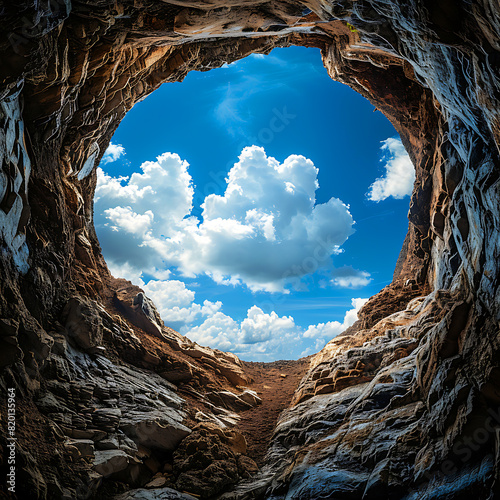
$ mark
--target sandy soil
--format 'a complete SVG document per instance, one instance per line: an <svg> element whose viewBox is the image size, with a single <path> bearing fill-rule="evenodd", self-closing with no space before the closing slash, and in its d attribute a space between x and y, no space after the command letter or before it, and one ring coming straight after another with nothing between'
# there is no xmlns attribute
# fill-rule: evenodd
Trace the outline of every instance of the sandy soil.
<svg viewBox="0 0 500 500"><path fill-rule="evenodd" d="M259 466L263 465L268 446L280 413L287 408L300 381L306 372L309 365L310 357L297 360L276 361L271 363L243 362L245 372L252 376L254 382L248 387L257 392L262 401L262 405L240 413L241 420L236 428L246 437L248 447L247 453Z"/></svg>

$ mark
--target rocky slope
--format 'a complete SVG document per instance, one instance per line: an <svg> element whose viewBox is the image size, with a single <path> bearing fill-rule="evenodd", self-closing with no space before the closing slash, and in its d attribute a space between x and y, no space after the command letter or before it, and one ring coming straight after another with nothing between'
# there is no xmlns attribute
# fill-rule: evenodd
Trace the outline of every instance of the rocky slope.
<svg viewBox="0 0 500 500"><path fill-rule="evenodd" d="M8 446L7 389L16 389L16 492L20 498L104 498L149 484L148 494L137 488L121 498L188 498L183 491L206 497L288 499L347 498L495 498L499 491L499 407L500 301L499 282L500 6L491 0L372 0L304 2L116 0L24 0L0 4L0 239L0 331L2 475L7 473ZM96 179L94 169L120 121L133 104L165 82L181 80L190 70L208 70L247 55L293 44L320 47L328 74L366 96L396 126L416 168L416 181L410 205L408 235L391 284L366 304L356 325L313 358L289 408L282 414L270 445L266 464L257 475L254 462L246 456L238 424L239 415L259 402L249 389L251 371L234 356L197 346L163 325L150 301L137 288L111 277L102 258L92 222L92 202Z"/></svg>

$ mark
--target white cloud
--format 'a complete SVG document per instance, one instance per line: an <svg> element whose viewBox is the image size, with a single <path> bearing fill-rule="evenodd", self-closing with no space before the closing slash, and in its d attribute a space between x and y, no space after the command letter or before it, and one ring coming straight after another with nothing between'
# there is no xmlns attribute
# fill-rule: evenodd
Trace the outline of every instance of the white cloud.
<svg viewBox="0 0 500 500"><path fill-rule="evenodd" d="M175 329L181 329L204 317L213 316L222 306L221 301L213 302L205 300L202 305L194 302L195 298L195 292L187 288L183 282L176 280L150 280L148 283L142 286L147 295L153 300L162 318L167 325Z"/></svg>
<svg viewBox="0 0 500 500"><path fill-rule="evenodd" d="M142 285L145 292L154 302L162 318L167 325L180 331L191 339L203 345L208 345L212 347L242 353L267 353L271 356L275 355L277 347L285 350L289 347L283 340L291 336L297 340L300 336L300 329L296 326L293 318L289 316L279 317L274 311L269 314L264 313L262 309L255 305L248 309L246 318L240 323L220 311L222 305L221 301L213 302L206 300L201 305L195 302L195 292L187 288L184 282L176 280L151 280L148 284ZM198 320L203 320L201 324L193 326Z"/></svg>
<svg viewBox="0 0 500 500"><path fill-rule="evenodd" d="M132 266L127 262L122 263L124 264L116 264L118 263L108 261L107 264L110 271L113 276L126 279L133 283L137 285L142 286L144 283L141 277L143 271Z"/></svg>
<svg viewBox="0 0 500 500"><path fill-rule="evenodd" d="M353 324L357 319L357 313L368 299L356 298L351 300L353 308L345 312L343 322L335 321L311 325L306 329L299 327L292 316L280 316L274 311L268 314L256 305L249 308L245 317L240 323L221 311L222 303L205 300L202 304L196 303L196 293L188 288L183 282L176 280L150 280L146 285L140 280L145 293L153 300L165 324L177 330L199 344L235 353L244 359L260 360L287 359L295 355L305 356L319 351L327 342ZM135 278L126 265L111 271L124 273L128 279Z"/></svg>
<svg viewBox="0 0 500 500"><path fill-rule="evenodd" d="M312 325L304 332L304 337L316 339L331 339L344 331L349 327L353 325L358 318L357 313L368 300L367 298L353 298L351 301L353 308L347 311L341 324L339 321L333 321L325 323L320 323L316 325Z"/></svg>
<svg viewBox="0 0 500 500"><path fill-rule="evenodd" d="M119 159L125 153L125 149L122 145L114 144L111 141L103 156L101 162L105 164L113 162Z"/></svg>
<svg viewBox="0 0 500 500"><path fill-rule="evenodd" d="M346 311L343 322L334 321L310 326L305 330L298 326L291 316L280 316L273 311L269 314L264 313L262 309L255 305L248 309L246 318L240 323L220 311L209 317L201 324L192 328L183 328L181 332L198 343L225 350L230 350L244 359L277 359L281 356L286 358L290 358L290 352L295 349L300 356L305 356L321 349L331 339L341 333L356 321L358 312L368 299L356 298L351 301L353 308ZM313 340L313 345L303 348Z"/></svg>
<svg viewBox="0 0 500 500"><path fill-rule="evenodd" d="M130 178L109 176L99 169L95 206L95 222L107 261L116 266L123 266L126 262L132 268L141 269L147 274L153 274L152 269L175 267L185 276L207 275L220 284L233 284L243 283L253 290L282 291L286 283L331 265L331 256L340 252L340 247L353 232L354 222L347 206L335 197L322 204L316 204L315 193L319 186L317 179L318 170L311 161L302 156L291 155L282 163L271 157L267 157L263 148L254 146L243 149L238 161L228 173L224 195L208 195L202 205L202 221L191 215L193 195L192 179L188 172L188 164L175 154L165 153L157 158L157 162L146 162L141 165L142 173L134 173Z"/></svg>
<svg viewBox="0 0 500 500"><path fill-rule="evenodd" d="M193 328L183 328L183 333L193 340L199 343L224 350L229 350L246 359L277 359L281 356L289 358L292 348L301 341L302 331L295 323L292 316L279 316L274 311L269 314L265 313L262 309L255 305L248 309L246 318L240 323L220 311L209 317L201 324Z"/></svg>
<svg viewBox="0 0 500 500"><path fill-rule="evenodd" d="M337 287L348 288L360 288L368 285L372 279L368 272L355 269L351 266L343 266L332 271L332 278L331 283Z"/></svg>
<svg viewBox="0 0 500 500"><path fill-rule="evenodd" d="M177 154L165 153L152 162L142 163L140 172L127 177L112 177L99 168L94 215L96 226L108 265L115 276L124 277L141 286L154 301L166 324L204 345L234 352L245 359L267 359L290 358L292 350L297 355L313 342L317 349L353 320L349 310L343 322L330 322L303 328L297 325L292 316L280 316L274 311L267 313L257 304L249 308L244 319L238 321L222 312L222 303L205 300L202 304L196 301L196 294L181 281L172 279L168 268L175 268L185 276L208 275L217 283L228 285L246 284L250 289L286 292L285 286L320 268L331 268L331 257L341 251L340 247L352 232L354 222L347 206L334 197L324 204L316 204L317 177L318 171L312 162L303 156L293 155L281 163L265 154L264 149L254 146L244 149L238 161L227 174L225 193L221 195L210 195L205 198L200 219L192 216L194 188L187 164ZM357 279L369 279L363 272L351 269L336 274L336 279L349 279L348 286L355 286Z"/></svg>
<svg viewBox="0 0 500 500"><path fill-rule="evenodd" d="M118 231L123 230L129 233L141 235L144 235L150 227L154 217L152 210L148 210L143 214L136 214L129 206L123 207L117 207L104 210L107 219L111 222L110 226L113 231Z"/></svg>
<svg viewBox="0 0 500 500"><path fill-rule="evenodd" d="M97 183L94 203L94 220L105 258L110 269L125 269L128 276L112 273L119 277L147 274L162 280L161 270L168 267L153 244L167 234L181 232L184 224L189 224L189 219L183 220L191 211L193 192L192 179L187 171L188 163L181 160L178 155L166 153L157 158L157 162L146 162L141 165L141 172L133 174L129 177L113 177L106 174L101 168L97 168ZM140 285L142 281L133 281Z"/></svg>
<svg viewBox="0 0 500 500"><path fill-rule="evenodd" d="M269 314L264 313L262 309L254 305L247 311L247 318L241 323L241 342L244 344L253 344L267 341L277 336L281 336L288 333L294 333L296 329L294 319L290 316L281 318L273 311Z"/></svg>
<svg viewBox="0 0 500 500"><path fill-rule="evenodd" d="M401 199L408 195L411 195L415 178L415 171L411 161L400 139L388 138L382 144L381 150L383 151L386 163L384 176L379 178L371 185L367 196L370 200L378 202L386 199L391 196L397 199Z"/></svg>
<svg viewBox="0 0 500 500"><path fill-rule="evenodd" d="M226 351L234 351L239 334L239 325L230 317L219 311L212 316L208 318L200 325L188 330L184 329L181 331L191 339L202 345L207 345L213 348L217 348Z"/></svg>
<svg viewBox="0 0 500 500"><path fill-rule="evenodd" d="M344 324L348 327L353 325L358 318L358 313L363 306L368 302L369 298L352 298L351 302L353 306L353 309L348 310L344 318Z"/></svg>

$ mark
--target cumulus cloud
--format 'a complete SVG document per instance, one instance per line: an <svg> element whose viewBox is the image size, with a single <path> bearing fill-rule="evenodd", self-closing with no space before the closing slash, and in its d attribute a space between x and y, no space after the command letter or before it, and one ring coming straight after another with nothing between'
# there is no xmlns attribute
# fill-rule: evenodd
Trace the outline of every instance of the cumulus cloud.
<svg viewBox="0 0 500 500"><path fill-rule="evenodd" d="M122 145L110 143L103 156L101 162L105 164L113 162L119 159L125 152L125 148Z"/></svg>
<svg viewBox="0 0 500 500"><path fill-rule="evenodd" d="M187 288L183 282L176 280L150 280L148 283L142 286L148 296L153 299L164 322L172 328L177 329L183 328L204 317L212 316L217 313L222 306L221 301L213 302L206 300L201 304L195 303L195 292Z"/></svg>
<svg viewBox="0 0 500 500"><path fill-rule="evenodd" d="M326 339L330 340L344 331L349 327L353 325L358 318L357 316L358 312L361 308L368 300L367 298L353 298L351 301L353 308L347 311L341 324L339 321L333 321L325 323L320 323L316 325L311 325L304 333L304 337L315 339Z"/></svg>
<svg viewBox="0 0 500 500"><path fill-rule="evenodd" d="M220 349L224 351L234 351L239 334L239 324L232 318L219 311L208 318L200 325L190 329L182 329L181 332L187 335L191 339L202 345L207 345L211 347Z"/></svg>
<svg viewBox="0 0 500 500"><path fill-rule="evenodd" d="M360 288L368 285L372 279L368 272L355 269L351 266L343 266L332 271L332 278L331 283L337 287L346 288Z"/></svg>
<svg viewBox="0 0 500 500"><path fill-rule="evenodd" d="M177 154L165 153L153 161L143 163L139 171L128 177L112 177L99 168L95 199L94 220L108 265L115 276L124 277L141 286L156 304L162 317L167 324L201 344L232 351L246 359L265 359L290 358L292 349L297 355L309 344L323 345L328 337L336 335L353 321L349 310L343 322L330 322L305 328L298 326L292 316L281 316L274 311L266 312L257 304L248 309L244 318L237 320L223 313L221 301L196 301L196 293L180 281L173 278L170 270L191 277L206 275L218 283L229 285L245 284L253 290L285 292L289 283L296 285L302 277L321 268L331 269L332 257L341 251L341 246L353 231L354 222L347 206L335 197L322 204L316 203L318 169L304 156L292 155L281 163L267 156L263 148L253 146L244 149L226 177L226 188L223 194L206 196L200 218L192 216L194 188L187 164ZM342 286L353 287L370 278L366 273L350 268L331 276Z"/></svg>
<svg viewBox="0 0 500 500"><path fill-rule="evenodd" d="M241 342L244 344L253 344L265 342L275 337L284 335L295 332L296 326L293 317L280 317L273 311L269 314L264 313L262 309L254 305L247 312L247 316L243 321L241 325Z"/></svg>
<svg viewBox="0 0 500 500"><path fill-rule="evenodd" d="M358 312L368 299L356 298L352 300L352 308L346 312L343 322L335 321L310 326L305 330L297 325L292 316L280 316L273 311L269 315L256 305L248 309L246 318L240 323L220 311L209 317L201 324L192 328L185 328L181 331L194 341L201 344L233 352L244 358L277 359L280 355L284 357L290 357L290 351L294 348L301 347L297 353L304 355L316 352L324 346L326 342L341 333L356 321ZM301 352L302 348L312 340L314 344Z"/></svg>
<svg viewBox="0 0 500 500"><path fill-rule="evenodd" d="M265 313L262 309L255 305L247 311L247 317L239 323L232 318L219 311L215 315L209 317L201 324L192 328L185 328L181 331L190 338L198 343L233 352L242 357L255 359L278 358L282 352L284 357L290 357L291 347L301 341L302 334L301 330L295 323L292 316L280 316L273 311L269 314Z"/></svg>
<svg viewBox="0 0 500 500"><path fill-rule="evenodd" d="M143 287L145 292L155 303L165 323L200 344L235 353L244 359L259 359L263 360L289 358L293 355L306 355L318 351L330 340L352 325L357 319L357 313L368 299L356 298L351 300L352 308L346 311L343 322L335 321L313 325L303 328L296 324L293 316L280 316L274 311L267 313L258 305L250 306L243 321L238 321L222 312L222 302L205 301L201 304L196 302L196 293L188 288L183 282L176 280L152 280Z"/></svg>
<svg viewBox="0 0 500 500"><path fill-rule="evenodd" d="M194 190L191 177L187 171L188 163L183 161L175 154L165 153L157 158L156 162L146 162L141 165L141 172L134 173L129 177L113 177L106 174L101 168L97 168L97 183L94 202L94 218L101 245L109 267L116 276L128 278L134 276L135 284L142 284L142 274L144 273L159 279L164 269L168 267L155 247L155 242L171 234L182 233L185 224L189 224L189 220L183 220L191 211ZM127 274L115 274L114 270L125 270Z"/></svg>
<svg viewBox="0 0 500 500"><path fill-rule="evenodd" d="M142 286L144 283L142 279L142 270L136 268L132 266L127 262L121 264L111 261L107 261L108 267L112 275L117 277L124 278L128 280L137 285Z"/></svg>
<svg viewBox="0 0 500 500"><path fill-rule="evenodd" d="M370 200L378 202L386 199L391 196L397 199L401 199L408 195L411 195L415 178L415 172L411 161L400 139L389 138L382 142L381 149L384 155L385 167L385 174L379 178L371 185L367 196Z"/></svg>
<svg viewBox="0 0 500 500"><path fill-rule="evenodd" d="M184 276L208 275L220 284L245 284L253 290L283 291L285 285L317 270L331 265L331 257L341 251L340 247L353 232L353 219L348 208L341 200L334 198L323 204L317 204L315 194L319 186L317 179L318 170L308 158L292 154L282 163L266 155L263 148L254 146L243 149L238 161L228 173L224 195L208 195L202 205L202 221L192 215L193 186L187 163L174 154L164 153L154 162L146 162L141 165L141 172L128 177L111 177L98 168L95 208L95 219L105 256L115 266L128 265L154 276L154 270L169 267L177 267Z"/></svg>

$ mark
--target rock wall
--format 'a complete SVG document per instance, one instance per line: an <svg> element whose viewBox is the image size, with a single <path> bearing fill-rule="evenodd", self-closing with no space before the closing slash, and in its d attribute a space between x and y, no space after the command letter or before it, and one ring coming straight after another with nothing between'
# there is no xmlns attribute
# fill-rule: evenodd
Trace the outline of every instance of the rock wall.
<svg viewBox="0 0 500 500"><path fill-rule="evenodd" d="M414 0L298 1L262 3L251 0L182 1L128 0L29 0L0 6L0 121L0 228L1 232L0 351L3 390L14 386L27 412L39 419L28 424L18 453L26 490L34 498L86 497L84 491L96 492L103 477L127 478L129 486L145 484L154 469L145 462L173 463L167 455L194 426L174 388L184 387L189 404L203 404L205 418L218 428L235 424L234 410L221 411L205 395L207 384L219 392L233 386L233 406L248 378L236 359L189 344L144 310L145 298L109 276L93 227L92 202L96 179L94 170L122 117L139 100L165 82L181 80L191 70L208 70L255 52L266 53L278 46L300 45L320 47L328 74L366 96L396 126L416 168L416 180L409 210L409 230L392 284L366 303L356 327L328 344L313 360L290 409L283 414L270 448L267 468L227 495L234 498L461 498L472 493L484 499L497 495L500 451L498 378L500 301L499 283L500 7L492 0ZM161 432L170 425L177 429L159 453L143 435L144 427ZM245 476L236 456L225 453L236 474L224 480L226 489ZM42 443L57 443L57 452L51 460ZM178 487L179 474L165 486ZM211 432L227 444L230 437ZM153 370L159 378L144 381ZM217 496L222 489L206 489ZM8 430L2 417L2 434Z"/></svg>

